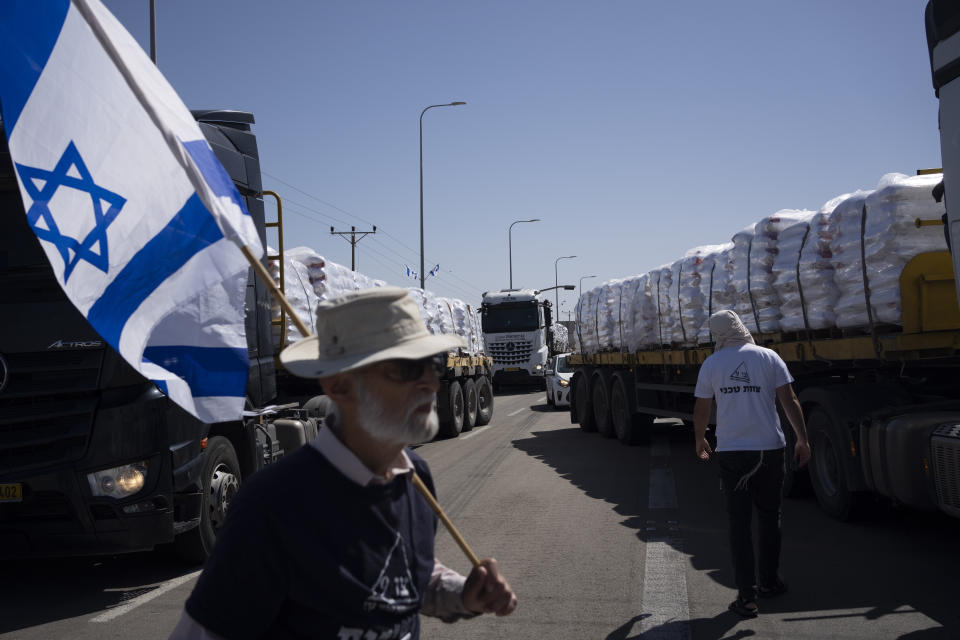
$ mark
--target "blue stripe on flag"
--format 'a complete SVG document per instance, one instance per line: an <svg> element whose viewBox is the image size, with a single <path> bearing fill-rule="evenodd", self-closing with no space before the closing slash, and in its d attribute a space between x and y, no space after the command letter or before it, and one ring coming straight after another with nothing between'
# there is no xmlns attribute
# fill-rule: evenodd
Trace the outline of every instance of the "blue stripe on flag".
<svg viewBox="0 0 960 640"><path fill-rule="evenodd" d="M250 215L232 180L205 140L181 141L181 143L194 161L204 178L216 196L225 196L230 198L240 207L244 214Z"/></svg>
<svg viewBox="0 0 960 640"><path fill-rule="evenodd" d="M148 242L124 267L88 312L87 319L99 334L113 346L118 349L120 336L127 320L147 297L165 280L172 275L196 254L224 237L214 219L201 202L199 196L195 192L169 224Z"/></svg>
<svg viewBox="0 0 960 640"><path fill-rule="evenodd" d="M164 395L169 396L169 392L167 384L165 380L152 380L152 381Z"/></svg>
<svg viewBox="0 0 960 640"><path fill-rule="evenodd" d="M0 84L3 88L2 105L4 126L9 139L20 115L42 72L57 41L70 6L70 0L3 0L0 5Z"/></svg>
<svg viewBox="0 0 960 640"><path fill-rule="evenodd" d="M248 354L246 348L219 348L184 346L150 346L144 352L144 358L180 377L188 384L194 397L221 396L241 397L245 395L249 367Z"/></svg>

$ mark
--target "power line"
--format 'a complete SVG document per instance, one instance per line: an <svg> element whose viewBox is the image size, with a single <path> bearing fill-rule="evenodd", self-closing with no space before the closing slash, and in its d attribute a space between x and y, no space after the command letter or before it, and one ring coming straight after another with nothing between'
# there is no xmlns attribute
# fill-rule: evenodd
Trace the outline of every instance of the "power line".
<svg viewBox="0 0 960 640"><path fill-rule="evenodd" d="M303 194L320 203L367 224L373 224L363 218L319 198L265 171L260 171L265 175L298 192ZM347 222L298 202L285 199L285 201L298 206L333 221L348 224ZM462 283L470 287L477 292L482 292L483 288L458 276L448 269L440 270ZM418 252L407 245L381 227L380 231L406 249L415 257L418 256ZM386 244L381 244L384 248L392 252L406 262L411 260L401 255Z"/></svg>

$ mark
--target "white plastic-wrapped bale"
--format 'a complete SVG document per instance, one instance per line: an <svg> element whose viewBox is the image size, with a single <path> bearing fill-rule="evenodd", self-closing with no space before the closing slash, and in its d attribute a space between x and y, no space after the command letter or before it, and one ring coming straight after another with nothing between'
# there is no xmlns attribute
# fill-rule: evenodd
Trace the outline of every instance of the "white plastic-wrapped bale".
<svg viewBox="0 0 960 640"><path fill-rule="evenodd" d="M916 227L916 219L938 219L944 214L944 205L933 200L932 189L942 180L940 175L907 176L902 174L888 174L882 178L877 188L866 200L867 213L864 231L864 253L866 258L871 307L874 314L874 323L902 324L902 312L899 283L900 276L906 263L919 253L948 250L942 228L933 226Z"/></svg>
<svg viewBox="0 0 960 640"><path fill-rule="evenodd" d="M628 350L632 352L653 346L659 343L659 335L657 321L657 311L650 285L650 273L629 277L623 286L629 300L626 310L627 346Z"/></svg>
<svg viewBox="0 0 960 640"><path fill-rule="evenodd" d="M717 254L723 249L723 245L707 245L688 250L680 263L678 293L681 333L684 337L683 346L692 346L698 343L701 330L709 315L710 301L710 279Z"/></svg>
<svg viewBox="0 0 960 640"><path fill-rule="evenodd" d="M831 260L834 267L834 280L839 296L835 305L835 323L838 328L867 327L868 321L863 284L863 268L861 258L861 224L862 210L869 192L860 190L851 194L837 205L830 219L829 231L832 237L830 247L832 256Z"/></svg>
<svg viewBox="0 0 960 640"><path fill-rule="evenodd" d="M711 300L713 312L724 310L733 310L735 305L735 298L736 290L733 285L733 277L735 265L735 257L737 253L737 248L732 242L726 244L718 253L715 258L715 266L711 280Z"/></svg>
<svg viewBox="0 0 960 640"><path fill-rule="evenodd" d="M674 329L677 325L674 304L675 295L671 296L671 289L675 289L673 285L673 268L670 264L659 267L651 272L651 292L655 294L655 300L657 307L657 326L658 344L663 345L670 345L674 338Z"/></svg>
<svg viewBox="0 0 960 640"><path fill-rule="evenodd" d="M696 338L697 344L706 344L712 342L712 337L709 327L708 319L711 314L722 309L732 309L732 296L728 293L717 297L716 286L727 288L727 284L717 285L718 280L724 283L728 282L730 271L724 267L729 261L729 257L733 248L732 242L720 245L710 245L702 248L704 252L699 263L696 267L700 276L700 297L704 300L703 311L704 318L699 326Z"/></svg>
<svg viewBox="0 0 960 640"><path fill-rule="evenodd" d="M578 328L578 339L582 353L597 353L600 349L597 309L600 296L600 287L595 287L581 295L575 308Z"/></svg>
<svg viewBox="0 0 960 640"><path fill-rule="evenodd" d="M906 263L919 253L946 250L942 230L937 227L915 227L915 219L939 218L945 209L932 198L932 189L939 181L939 176L907 176L903 174L889 174L882 177L875 191L859 193L839 204L833 217L836 232L831 246L835 269L833 278L841 294L836 306L836 325L841 328L868 328L871 320L876 324L902 324L902 311L899 290L899 278ZM867 290L870 298L871 314L866 311ZM861 257L861 250L866 259L865 270ZM864 269L867 277L864 285Z"/></svg>
<svg viewBox="0 0 960 640"><path fill-rule="evenodd" d="M598 346L600 351L619 351L623 342L622 337L623 304L622 291L623 279L615 279L607 282L599 287L599 295L596 301L598 305L596 310Z"/></svg>
<svg viewBox="0 0 960 640"><path fill-rule="evenodd" d="M557 353L561 353L569 351L570 347L568 332L567 328L564 324L556 323L552 325L553 339L553 350Z"/></svg>
<svg viewBox="0 0 960 640"><path fill-rule="evenodd" d="M834 263L832 249L835 231L834 212L839 204L851 196L845 193L826 202L804 225L791 226L781 234L781 244L777 262L774 267L775 285L780 300L781 330L794 331L805 329L815 330L833 328L836 322L835 306L839 297L839 292L834 280ZM795 253L795 247L785 245L790 242L785 238L788 234L792 237L802 231L803 236L799 253Z"/></svg>
<svg viewBox="0 0 960 640"><path fill-rule="evenodd" d="M815 214L811 212L809 215L799 218L781 230L778 236L776 256L772 266L773 286L778 299L777 306L779 313L779 329L789 331L804 328L802 296L798 276L798 268L802 251L811 236Z"/></svg>
<svg viewBox="0 0 960 640"><path fill-rule="evenodd" d="M780 232L797 221L810 216L813 212L802 210L784 209L766 217L735 235L733 240L736 248L736 262L732 284L737 292L734 309L752 333L779 331L779 301L774 285L773 265L778 253L778 241Z"/></svg>

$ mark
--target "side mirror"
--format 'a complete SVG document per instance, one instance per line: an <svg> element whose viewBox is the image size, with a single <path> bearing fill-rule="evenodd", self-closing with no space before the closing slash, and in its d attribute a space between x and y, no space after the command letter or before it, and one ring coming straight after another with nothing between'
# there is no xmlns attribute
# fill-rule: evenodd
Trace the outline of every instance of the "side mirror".
<svg viewBox="0 0 960 640"><path fill-rule="evenodd" d="M544 373L548 376L554 375L555 371L551 369L547 369Z"/></svg>

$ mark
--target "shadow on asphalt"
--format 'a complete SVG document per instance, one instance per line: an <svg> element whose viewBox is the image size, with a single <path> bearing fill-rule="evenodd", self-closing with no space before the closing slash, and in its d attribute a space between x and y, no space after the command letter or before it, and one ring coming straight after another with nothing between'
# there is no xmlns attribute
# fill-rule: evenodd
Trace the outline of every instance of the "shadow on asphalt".
<svg viewBox="0 0 960 640"><path fill-rule="evenodd" d="M960 611L956 605L957 581L960 574L960 522L937 512L921 512L878 504L856 522L840 523L821 512L814 498L785 499L781 571L791 585L791 592L779 598L760 601L762 613L779 615L785 622L784 637L790 637L789 624L823 621L825 637L836 637L830 629L891 616L920 612L944 628L916 631L899 637L913 639L960 637ZM573 427L531 433L529 437L512 441L515 448L547 464L589 496L610 503L623 518L621 524L635 531L638 539L666 541L689 556L692 566L735 594L727 544L727 529L719 489L719 476L714 462L701 463L694 459L692 427L658 425L658 432L666 436L673 452L670 459L680 510L650 510L648 504L651 456L649 447L630 447ZM748 622L725 610L714 617L689 621L694 638L725 638L735 624L741 627L731 639L753 635ZM627 640L632 627L644 613L611 632L607 640ZM668 520L677 520L683 536L678 540L665 532ZM689 458L680 454L690 449Z"/></svg>
<svg viewBox="0 0 960 640"><path fill-rule="evenodd" d="M18 560L6 563L0 571L0 582L3 586L3 602L0 608L0 634L81 616L99 614L152 590L160 583L198 570L200 566L188 566L178 561L166 549L160 551L110 556Z"/></svg>

